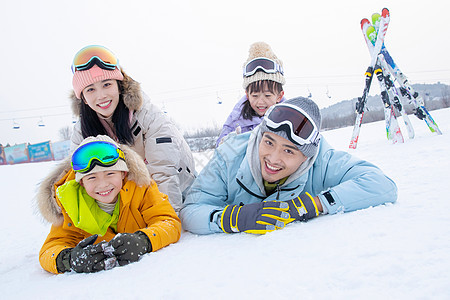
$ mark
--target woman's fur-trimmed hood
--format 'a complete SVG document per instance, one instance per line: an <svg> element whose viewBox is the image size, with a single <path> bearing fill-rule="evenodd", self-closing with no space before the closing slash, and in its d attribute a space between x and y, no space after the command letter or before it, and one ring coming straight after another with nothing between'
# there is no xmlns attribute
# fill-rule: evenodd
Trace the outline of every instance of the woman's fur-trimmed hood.
<svg viewBox="0 0 450 300"><path fill-rule="evenodd" d="M127 75L122 69L121 71L124 78L122 82L121 81L122 87L122 98L126 107L131 111L138 111L142 106L144 101L141 89L140 84ZM81 108L81 99L77 99L73 90L72 90L70 94L71 103L72 111L75 116L80 116Z"/></svg>
<svg viewBox="0 0 450 300"><path fill-rule="evenodd" d="M62 225L64 218L60 207L56 201L55 184L59 182L66 174L72 170L71 165L71 155L57 165L57 166L48 176L44 178L39 187L36 197L37 208L44 219L57 226ZM139 186L150 185L152 180L143 160L136 152L126 145L119 145L121 150L124 152L126 162L129 170L127 175L126 180L135 182Z"/></svg>

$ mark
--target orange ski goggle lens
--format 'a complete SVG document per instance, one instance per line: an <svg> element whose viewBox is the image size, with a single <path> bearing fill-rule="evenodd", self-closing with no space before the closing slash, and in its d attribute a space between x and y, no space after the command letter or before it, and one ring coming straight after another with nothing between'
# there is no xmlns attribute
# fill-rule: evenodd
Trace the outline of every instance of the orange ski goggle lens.
<svg viewBox="0 0 450 300"><path fill-rule="evenodd" d="M108 49L102 46L98 45L90 45L82 49L75 55L72 66L72 72L78 71L87 70L91 68L95 64L104 69L114 70L118 65L118 60L116 56Z"/></svg>

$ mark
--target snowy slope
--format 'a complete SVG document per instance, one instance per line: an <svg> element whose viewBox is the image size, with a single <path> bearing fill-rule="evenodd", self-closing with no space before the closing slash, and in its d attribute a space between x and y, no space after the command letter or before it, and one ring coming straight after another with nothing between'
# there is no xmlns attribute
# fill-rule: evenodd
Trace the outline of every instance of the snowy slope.
<svg viewBox="0 0 450 300"><path fill-rule="evenodd" d="M450 164L449 156L450 142L450 109L431 112L444 134L440 136L431 133L423 121L410 117L416 132L416 138L402 144L390 145L385 137L384 122L362 125L358 149L351 152L380 166L398 184L399 196L397 203L339 215L322 216L307 223L290 224L285 229L262 236L246 234L198 236L185 232L178 243L146 256L138 263L94 274L67 273L62 275L52 275L41 269L38 260L38 252L49 230L49 225L44 223L33 212L32 201L38 181L54 166L54 162L8 166L0 166L2 201L0 261L0 290L2 299L71 299L80 298L113 299L204 299L247 298L278 299L288 297L294 299L450 299L450 205L448 188ZM337 148L347 151L352 128L348 127L323 133L328 141ZM196 158L199 168L207 161L205 154L199 153Z"/></svg>

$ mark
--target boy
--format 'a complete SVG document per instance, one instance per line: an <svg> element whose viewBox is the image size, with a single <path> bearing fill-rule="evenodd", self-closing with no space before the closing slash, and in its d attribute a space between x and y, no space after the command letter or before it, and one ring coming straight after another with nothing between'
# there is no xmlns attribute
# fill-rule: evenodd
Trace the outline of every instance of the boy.
<svg viewBox="0 0 450 300"><path fill-rule="evenodd" d="M108 136L87 137L74 152L70 160L66 160L51 174L41 184L37 198L40 211L44 218L53 224L50 232L41 249L39 258L42 268L53 273L62 273L72 270L85 273L94 272L137 261L143 254L155 251L179 240L181 229L180 220L164 194L160 193L155 182L151 180L148 171L139 155L127 146L117 144ZM102 236L100 240L95 244L98 236Z"/></svg>

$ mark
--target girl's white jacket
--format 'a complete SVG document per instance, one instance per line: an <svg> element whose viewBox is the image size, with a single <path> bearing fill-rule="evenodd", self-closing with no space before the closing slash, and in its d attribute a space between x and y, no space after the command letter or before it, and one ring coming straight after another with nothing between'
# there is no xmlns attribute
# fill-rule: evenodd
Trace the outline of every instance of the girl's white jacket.
<svg viewBox="0 0 450 300"><path fill-rule="evenodd" d="M129 110L134 112L131 121L134 144L129 146L134 150L142 157L152 178L157 184L160 191L168 195L169 200L177 213L182 206L184 194L183 193L193 182L196 174L194 161L191 150L182 135L167 115L156 106L150 102L149 98L142 92L139 84L128 76L122 71L124 75L122 99ZM73 151L84 139L81 132L81 124L79 120L75 125L71 139L71 147ZM75 115L79 116L81 101L72 94L72 109Z"/></svg>

